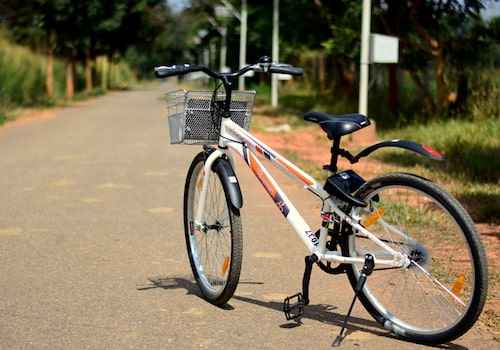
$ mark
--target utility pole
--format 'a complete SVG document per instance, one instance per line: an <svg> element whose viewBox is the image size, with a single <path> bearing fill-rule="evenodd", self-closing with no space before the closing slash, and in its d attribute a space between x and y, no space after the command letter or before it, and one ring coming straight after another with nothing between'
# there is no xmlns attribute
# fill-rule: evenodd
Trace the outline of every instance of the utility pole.
<svg viewBox="0 0 500 350"><path fill-rule="evenodd" d="M227 47L227 27L225 22L222 27L219 29L221 36L220 60L219 62L220 64L219 71L221 72L225 72L226 68Z"/></svg>
<svg viewBox="0 0 500 350"><path fill-rule="evenodd" d="M240 47L239 62L240 70L246 63L246 54L247 32L247 0L242 0L241 7L241 11L240 20L241 24L240 31ZM239 78L239 90L245 90L245 78L242 74Z"/></svg>
<svg viewBox="0 0 500 350"><path fill-rule="evenodd" d="M278 64L279 60L279 0L274 0L273 7L273 22L272 45L272 61ZM278 107L278 78L276 74L272 75L271 99L271 103L273 107Z"/></svg>
<svg viewBox="0 0 500 350"><path fill-rule="evenodd" d="M216 5L214 9L216 15L222 22L222 26L218 27L215 20L212 19L211 23L217 28L221 36L220 65L220 71L222 72L226 71L227 43L227 19L232 15L241 22L240 33L240 51L239 64L241 69L246 63L246 49L247 27L247 0L242 0L241 7L241 13L238 13L231 3L227 0L220 0L223 5ZM244 77L240 76L239 79L239 89L244 90Z"/></svg>
<svg viewBox="0 0 500 350"><path fill-rule="evenodd" d="M360 75L359 98L359 113L366 116L368 111L368 93L369 71L369 53L370 49L371 5L371 0L363 0L362 19L361 47L360 64Z"/></svg>

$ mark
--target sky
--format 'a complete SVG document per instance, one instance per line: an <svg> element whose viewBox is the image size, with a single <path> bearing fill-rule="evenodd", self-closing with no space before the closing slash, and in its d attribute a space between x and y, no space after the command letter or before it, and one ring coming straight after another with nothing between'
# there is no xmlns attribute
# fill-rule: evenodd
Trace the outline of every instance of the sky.
<svg viewBox="0 0 500 350"><path fill-rule="evenodd" d="M172 6L173 10L176 12L180 11L188 5L190 1L188 0L167 0L168 4Z"/></svg>
<svg viewBox="0 0 500 350"><path fill-rule="evenodd" d="M492 17L499 16L500 16L500 2L495 2L491 1L486 5L486 9L482 11L482 13L485 19L488 19Z"/></svg>

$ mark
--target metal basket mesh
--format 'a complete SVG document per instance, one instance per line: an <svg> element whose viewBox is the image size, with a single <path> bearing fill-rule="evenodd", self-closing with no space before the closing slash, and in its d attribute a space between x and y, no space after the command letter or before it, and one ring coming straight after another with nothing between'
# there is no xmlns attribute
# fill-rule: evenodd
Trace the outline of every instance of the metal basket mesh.
<svg viewBox="0 0 500 350"><path fill-rule="evenodd" d="M190 91L179 90L167 93L166 97L167 101L170 141L173 144L213 144L218 142L219 134L217 128L220 122L220 116L214 116L218 120L213 120L211 109L212 91ZM252 109L254 103L255 95L255 91L233 91L230 108L231 119L243 128L248 130L250 126ZM216 101L224 101L226 95L222 92L217 94Z"/></svg>

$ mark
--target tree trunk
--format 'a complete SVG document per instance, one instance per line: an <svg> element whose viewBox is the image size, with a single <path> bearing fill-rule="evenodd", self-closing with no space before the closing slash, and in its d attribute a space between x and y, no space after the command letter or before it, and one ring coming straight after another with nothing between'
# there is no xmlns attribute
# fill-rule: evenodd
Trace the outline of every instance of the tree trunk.
<svg viewBox="0 0 500 350"><path fill-rule="evenodd" d="M354 92L355 74L355 67L351 64L346 65L339 61L335 61L335 66L338 78L337 80L338 84L336 88L341 93L346 96L353 96L355 91Z"/></svg>
<svg viewBox="0 0 500 350"><path fill-rule="evenodd" d="M101 56L101 87L103 91L106 91L108 87L108 74L109 76L108 69L108 61L107 56Z"/></svg>
<svg viewBox="0 0 500 350"><path fill-rule="evenodd" d="M388 67L389 94L388 100L390 110L394 116L399 117L399 83L397 73L398 73L396 64L389 64Z"/></svg>
<svg viewBox="0 0 500 350"><path fill-rule="evenodd" d="M458 76L456 96L455 100L449 102L453 102L450 105L451 108L456 111L461 112L465 111L467 101L468 93L468 77L464 70L462 69Z"/></svg>
<svg viewBox="0 0 500 350"><path fill-rule="evenodd" d="M431 95L426 86L417 72L412 70L410 74L413 80L418 88L420 92L420 96L423 100L424 104L424 107L428 115L435 112L435 106L434 101ZM427 115L425 119L429 119L427 117Z"/></svg>
<svg viewBox="0 0 500 350"><path fill-rule="evenodd" d="M85 53L85 90L88 94L89 93L91 92L93 88L92 71L92 66L93 62L92 61L90 49L87 49Z"/></svg>
<svg viewBox="0 0 500 350"><path fill-rule="evenodd" d="M319 78L319 84L320 92L323 93L325 89L326 77L326 69L325 65L326 65L324 52L320 52L318 59L319 63L319 68L318 72Z"/></svg>
<svg viewBox="0 0 500 350"><path fill-rule="evenodd" d="M445 78L445 67L446 63L444 55L443 44L439 39L432 37L417 20L413 16L413 21L416 30L420 37L427 43L428 47L427 52L432 56L434 60L435 72L435 76L437 92L437 104L438 108L442 109L447 107L449 103L448 100L448 87Z"/></svg>
<svg viewBox="0 0 500 350"><path fill-rule="evenodd" d="M73 58L68 58L70 59L67 59L65 72L66 78L66 99L72 99L74 96L74 62Z"/></svg>
<svg viewBox="0 0 500 350"><path fill-rule="evenodd" d="M54 64L54 51L55 33L51 32L48 36L47 54L46 73L46 79L45 84L47 97L51 100L54 96L54 72L53 68Z"/></svg>
<svg viewBox="0 0 500 350"><path fill-rule="evenodd" d="M46 83L45 81L46 89L46 93L48 98L51 99L54 97L54 83L53 64L54 58L53 51L50 47L47 52L46 79Z"/></svg>
<svg viewBox="0 0 500 350"><path fill-rule="evenodd" d="M435 66L436 84L438 101L439 107L444 108L448 107L448 89L447 84L445 80L445 60L442 48L440 45L439 47L435 52Z"/></svg>

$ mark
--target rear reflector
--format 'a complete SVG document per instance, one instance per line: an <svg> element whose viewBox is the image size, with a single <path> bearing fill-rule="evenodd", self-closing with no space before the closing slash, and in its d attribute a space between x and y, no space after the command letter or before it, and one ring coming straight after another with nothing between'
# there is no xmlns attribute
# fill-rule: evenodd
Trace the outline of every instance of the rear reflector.
<svg viewBox="0 0 500 350"><path fill-rule="evenodd" d="M367 227L373 224L379 219L381 218L384 213L384 208L380 208L376 210L367 217L362 223L364 227Z"/></svg>
<svg viewBox="0 0 500 350"><path fill-rule="evenodd" d="M426 151L431 155L436 158L443 158L444 155L438 151L431 147L427 145L422 145L422 148Z"/></svg>

